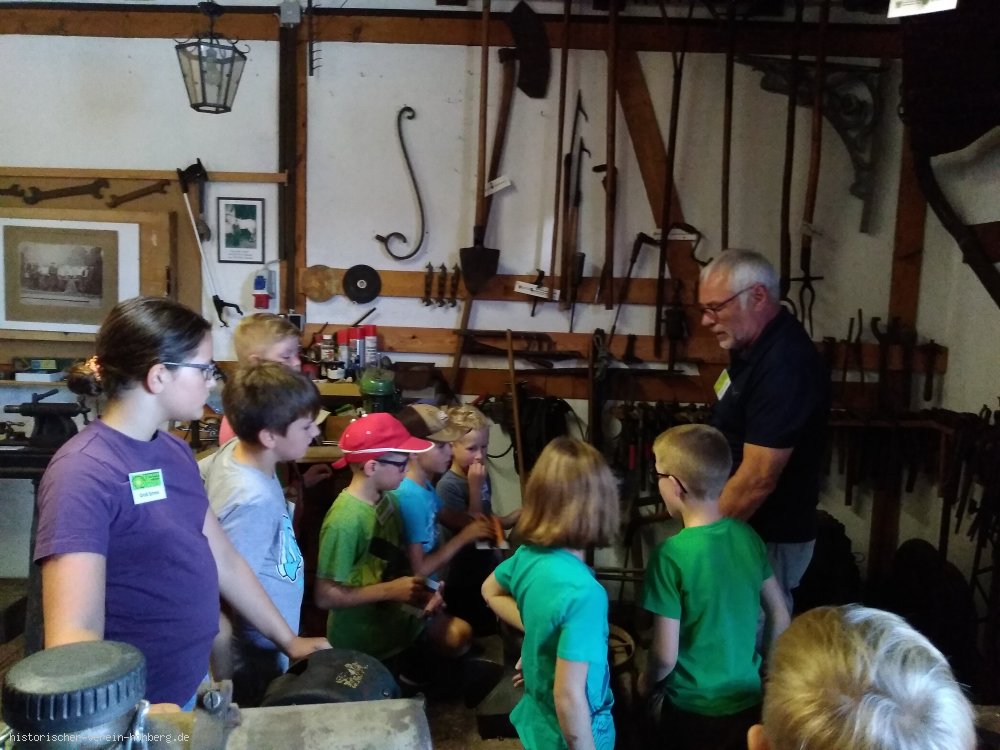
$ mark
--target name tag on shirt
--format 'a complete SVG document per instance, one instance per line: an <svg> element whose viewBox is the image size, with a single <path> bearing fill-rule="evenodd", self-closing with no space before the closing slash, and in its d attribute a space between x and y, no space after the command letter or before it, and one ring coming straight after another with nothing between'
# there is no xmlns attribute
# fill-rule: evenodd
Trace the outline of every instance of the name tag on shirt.
<svg viewBox="0 0 1000 750"><path fill-rule="evenodd" d="M724 369L715 382L714 386L714 390L718 400L721 400L729 389L731 385L731 381L727 369Z"/></svg>
<svg viewBox="0 0 1000 750"><path fill-rule="evenodd" d="M138 505L153 501L161 500L166 498L166 491L161 468L146 471L129 473L129 482L134 504Z"/></svg>

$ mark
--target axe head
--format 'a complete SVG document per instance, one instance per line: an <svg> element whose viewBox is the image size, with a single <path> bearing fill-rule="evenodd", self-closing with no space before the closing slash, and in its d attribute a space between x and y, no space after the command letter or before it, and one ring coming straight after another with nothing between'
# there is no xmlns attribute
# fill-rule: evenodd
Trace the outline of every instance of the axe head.
<svg viewBox="0 0 1000 750"><path fill-rule="evenodd" d="M539 17L524 0L521 0L507 17L506 21L515 43L519 63L518 68L517 87L528 96L532 98L545 98L550 74L551 58L550 46L545 26Z"/></svg>
<svg viewBox="0 0 1000 750"><path fill-rule="evenodd" d="M188 185L195 183L201 183L208 180L208 174L199 157L196 162L185 168L177 170L178 178L183 192L186 193Z"/></svg>

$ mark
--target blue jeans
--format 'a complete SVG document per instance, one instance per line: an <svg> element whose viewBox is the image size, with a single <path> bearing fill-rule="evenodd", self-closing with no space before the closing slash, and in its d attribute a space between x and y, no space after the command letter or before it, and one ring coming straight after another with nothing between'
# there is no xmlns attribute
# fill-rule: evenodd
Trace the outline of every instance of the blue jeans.
<svg viewBox="0 0 1000 750"><path fill-rule="evenodd" d="M774 575L782 589L789 614L793 614L793 603L792 590L797 588L811 560L816 540L806 542L796 543L765 543Z"/></svg>

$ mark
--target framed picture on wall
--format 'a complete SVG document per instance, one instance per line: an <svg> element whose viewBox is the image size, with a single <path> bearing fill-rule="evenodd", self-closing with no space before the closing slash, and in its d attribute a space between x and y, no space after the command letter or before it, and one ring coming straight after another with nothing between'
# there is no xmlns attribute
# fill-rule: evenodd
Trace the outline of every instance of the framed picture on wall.
<svg viewBox="0 0 1000 750"><path fill-rule="evenodd" d="M264 200L221 197L218 200L218 233L219 263L244 263L264 265Z"/></svg>
<svg viewBox="0 0 1000 750"><path fill-rule="evenodd" d="M2 241L3 265L0 271L0 328L26 330L55 330L78 333L96 333L100 324L117 301L139 294L139 227L133 224L12 218L0 216L0 237Z"/></svg>

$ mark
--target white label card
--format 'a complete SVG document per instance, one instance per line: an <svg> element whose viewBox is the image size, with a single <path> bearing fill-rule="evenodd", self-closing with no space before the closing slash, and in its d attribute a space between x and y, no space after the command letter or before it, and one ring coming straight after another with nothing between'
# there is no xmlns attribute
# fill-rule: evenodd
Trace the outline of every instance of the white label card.
<svg viewBox="0 0 1000 750"><path fill-rule="evenodd" d="M904 17L941 11L953 10L957 8L958 0L890 0L888 14L888 18Z"/></svg>
<svg viewBox="0 0 1000 750"><path fill-rule="evenodd" d="M502 175L485 184L484 197L487 197L495 193L512 186L512 180L506 175Z"/></svg>

